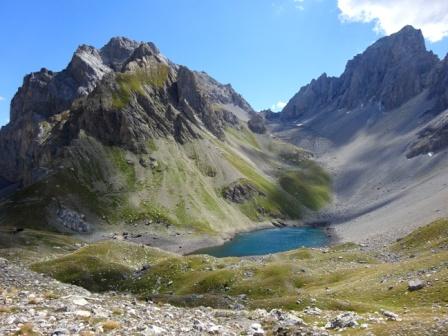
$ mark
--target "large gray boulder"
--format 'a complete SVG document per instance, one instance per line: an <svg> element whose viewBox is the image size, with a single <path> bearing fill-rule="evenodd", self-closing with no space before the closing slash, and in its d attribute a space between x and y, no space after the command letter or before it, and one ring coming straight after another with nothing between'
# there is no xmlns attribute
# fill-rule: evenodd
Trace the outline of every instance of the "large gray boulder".
<svg viewBox="0 0 448 336"><path fill-rule="evenodd" d="M416 291L424 288L426 284L425 283L425 282L419 279L413 279L415 280L410 280L408 283L408 287L409 291Z"/></svg>

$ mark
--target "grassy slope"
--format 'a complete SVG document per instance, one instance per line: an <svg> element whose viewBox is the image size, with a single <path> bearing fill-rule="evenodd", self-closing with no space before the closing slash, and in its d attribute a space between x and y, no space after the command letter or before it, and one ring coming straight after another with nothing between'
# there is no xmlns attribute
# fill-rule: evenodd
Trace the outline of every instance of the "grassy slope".
<svg viewBox="0 0 448 336"><path fill-rule="evenodd" d="M158 65L144 71L142 70L131 72L117 74L116 79L119 88L113 93L112 104L115 108L119 109L125 107L131 100L133 93L137 93L143 95L145 94L144 89L145 86L149 86L157 89L163 87L169 75L169 67L165 65Z"/></svg>
<svg viewBox="0 0 448 336"><path fill-rule="evenodd" d="M181 146L168 138L148 141L148 151L152 154L136 155L117 147L108 147L83 134L59 169L48 179L37 183L17 193L10 202L2 206L0 221L8 226L51 229L60 229L57 224L52 226L47 223L55 223L54 211L61 204L87 215L87 219L103 230L115 230L114 226L126 227L149 220L157 223L177 226L203 233L230 233L256 227L256 222L268 220L272 217L300 218L308 209L318 209L329 200L330 182L326 174L309 160L301 159L300 149L285 144L282 150L266 137L258 138L245 127L228 130L228 141L222 142L206 134L205 138ZM240 205L230 203L222 197L222 189L239 178L246 178L266 194ZM157 159L157 167L151 168L140 165L141 158L149 162L149 155ZM298 159L294 161L282 160L285 153ZM264 170L257 167L260 161L264 162ZM260 207L265 210L260 214Z"/></svg>
<svg viewBox="0 0 448 336"><path fill-rule="evenodd" d="M154 297L171 302L188 305L192 294L204 294L203 301L194 303L221 306L226 296L236 297L241 294L247 294L249 307L301 309L311 305L312 299L316 299L319 308L331 310L352 310L360 312L373 312L383 308L401 312L404 306L416 312L429 310L433 304L448 304L448 270L446 262L448 258L447 241L448 220L441 220L423 229L427 234L425 238L431 240L432 251L425 246L416 247L412 242L420 239L418 231L389 248L401 256L401 262L382 262L374 253L361 251L356 245L347 244L334 247L327 252L313 249L302 249L255 259L228 258L218 259L204 255L183 257L136 245L111 242L96 244L54 260L35 264L34 269L51 275L60 280L84 285L98 291L98 282L95 275L100 271L102 278L111 277L103 289L112 289L108 284L114 283L113 289L130 291L145 297ZM418 292L407 292L407 280L417 276L432 283ZM150 269L137 276L129 276L143 264L151 265ZM87 281L81 274L94 274ZM121 281L117 281L117 274L125 275ZM410 250L415 257L410 258ZM425 272L430 276L421 275Z"/></svg>
<svg viewBox="0 0 448 336"><path fill-rule="evenodd" d="M241 174L265 193L267 197L258 197L240 207L249 218L256 219L259 214L255 211L261 207L273 216L296 218L301 218L308 209L317 210L326 204L330 199L330 192L331 181L328 175L320 168L307 158L306 154L297 147L261 136L257 136L244 127L239 130L231 129L227 130L230 146L223 149L226 158Z"/></svg>
<svg viewBox="0 0 448 336"><path fill-rule="evenodd" d="M85 287L95 291L101 291L117 289L117 285L131 277L133 272L141 268L145 265L160 261L172 255L157 249L142 247L131 243L112 241L107 241L84 247L73 253L59 258L51 262L51 265L45 262L35 264L33 268L39 271L45 269L47 273L62 281Z"/></svg>
<svg viewBox="0 0 448 336"><path fill-rule="evenodd" d="M19 233L12 229L3 227L0 230L0 256L4 257L15 262L23 264L29 264L38 260L51 259L77 250L81 244L81 242L71 236L39 231L31 229L27 229Z"/></svg>

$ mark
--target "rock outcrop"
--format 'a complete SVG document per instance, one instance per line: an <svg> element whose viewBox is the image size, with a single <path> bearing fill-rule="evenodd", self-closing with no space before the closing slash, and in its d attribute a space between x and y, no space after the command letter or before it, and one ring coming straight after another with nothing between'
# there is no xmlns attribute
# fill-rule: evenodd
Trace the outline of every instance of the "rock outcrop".
<svg viewBox="0 0 448 336"><path fill-rule="evenodd" d="M103 47L101 48L100 53L102 59L105 64L115 71L121 71L124 62L131 56L134 51L140 44L139 42L131 40L127 38L123 37L114 37Z"/></svg>
<svg viewBox="0 0 448 336"><path fill-rule="evenodd" d="M436 115L441 112L448 108L448 54L435 68L431 75L429 80L430 86L428 98L434 100L434 104L433 109L429 111L431 115Z"/></svg>
<svg viewBox="0 0 448 336"><path fill-rule="evenodd" d="M263 116L265 120L274 121L279 120L281 115L281 114L277 112L273 112L271 109L267 109L267 110L260 111L259 114Z"/></svg>
<svg viewBox="0 0 448 336"><path fill-rule="evenodd" d="M427 154L432 155L448 147L448 111L445 112L436 117L431 123L418 133L418 137L411 143L407 152L407 157L410 158L423 154Z"/></svg>
<svg viewBox="0 0 448 336"><path fill-rule="evenodd" d="M223 194L224 198L232 202L237 203L243 203L254 198L258 196L265 196L265 194L257 189L253 184L248 181L244 179L239 180L234 182L225 188L224 187Z"/></svg>
<svg viewBox="0 0 448 336"><path fill-rule="evenodd" d="M254 115L248 122L248 126L252 132L261 134L265 133L267 129L266 128L265 120L261 114L256 114L258 115Z"/></svg>

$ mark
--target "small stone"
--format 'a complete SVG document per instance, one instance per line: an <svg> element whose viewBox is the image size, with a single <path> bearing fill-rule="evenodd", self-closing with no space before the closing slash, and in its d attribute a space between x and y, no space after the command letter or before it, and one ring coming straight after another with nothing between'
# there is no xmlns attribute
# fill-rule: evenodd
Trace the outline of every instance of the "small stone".
<svg viewBox="0 0 448 336"><path fill-rule="evenodd" d="M421 280L419 279L415 279L408 282L408 290L410 291L414 291L419 290L425 287L425 283Z"/></svg>
<svg viewBox="0 0 448 336"><path fill-rule="evenodd" d="M207 329L208 334L214 335L218 335L221 334L221 327L216 325L211 325L208 329L208 331Z"/></svg>
<svg viewBox="0 0 448 336"><path fill-rule="evenodd" d="M384 310L381 310L382 315L386 317L387 320L392 321L401 321L399 315L393 312Z"/></svg>
<svg viewBox="0 0 448 336"><path fill-rule="evenodd" d="M353 328L359 325L357 321L359 317L356 313L352 312L346 312L339 315L334 319L328 322L325 326L326 329L347 328L351 327Z"/></svg>
<svg viewBox="0 0 448 336"><path fill-rule="evenodd" d="M80 306L84 306L88 305L88 301L81 297L76 297L72 300L73 304Z"/></svg>
<svg viewBox="0 0 448 336"><path fill-rule="evenodd" d="M59 336L66 335L70 335L70 333L67 329L63 328L59 328L55 330L54 330L52 334L52 336Z"/></svg>
<svg viewBox="0 0 448 336"><path fill-rule="evenodd" d="M162 335L166 333L166 330L160 327L153 325L149 325L151 326L147 327L144 333L144 334L148 336L157 335Z"/></svg>
<svg viewBox="0 0 448 336"><path fill-rule="evenodd" d="M201 332L206 330L206 326L205 325L202 321L195 319L193 322L193 329Z"/></svg>
<svg viewBox="0 0 448 336"><path fill-rule="evenodd" d="M78 310L74 312L74 314L76 317L85 318L89 318L91 315L92 314L88 311L84 310Z"/></svg>
<svg viewBox="0 0 448 336"><path fill-rule="evenodd" d="M265 332L262 327L260 323L255 323L251 324L248 331L248 335L255 336L261 336L265 335Z"/></svg>

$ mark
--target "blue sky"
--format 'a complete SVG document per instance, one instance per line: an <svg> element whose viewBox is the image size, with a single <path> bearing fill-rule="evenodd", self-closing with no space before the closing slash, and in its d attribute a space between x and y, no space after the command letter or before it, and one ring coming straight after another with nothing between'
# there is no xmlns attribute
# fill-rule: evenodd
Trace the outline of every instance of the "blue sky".
<svg viewBox="0 0 448 336"><path fill-rule="evenodd" d="M366 5L366 0L134 0L40 0L15 0L3 2L0 14L0 125L7 123L9 116L9 104L25 74L46 67L53 70L60 70L66 66L77 46L84 43L100 48L113 36L126 36L137 40L152 41L173 61L196 70L204 70L223 83L230 83L258 110L271 107L278 102L286 102L303 85L324 72L338 76L343 70L347 61L383 35L397 29L390 22L398 23L396 18L373 12ZM448 45L444 25L438 32L427 30L428 47L442 57L448 52ZM419 12L418 4L423 0L406 0L407 4L415 3ZM439 11L444 9L443 0L433 0L441 3ZM415 22L423 27L429 22ZM383 2L386 0L368 0L372 2Z"/></svg>

